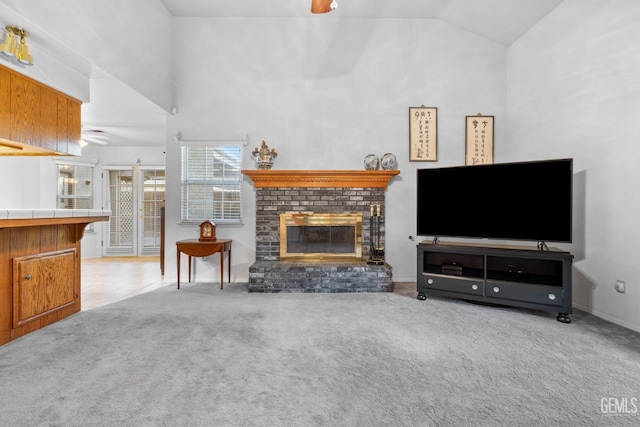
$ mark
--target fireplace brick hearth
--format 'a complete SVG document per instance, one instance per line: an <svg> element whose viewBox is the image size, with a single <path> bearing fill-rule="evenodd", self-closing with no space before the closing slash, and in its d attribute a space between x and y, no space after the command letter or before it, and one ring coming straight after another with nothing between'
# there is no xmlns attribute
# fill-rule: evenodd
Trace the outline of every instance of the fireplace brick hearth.
<svg viewBox="0 0 640 427"><path fill-rule="evenodd" d="M399 171L285 171L257 170L242 172L253 180L256 188L256 261L249 269L249 292L386 292L392 290L392 268L389 264L372 265L366 264L369 254L370 231L370 205L381 205L381 244L384 245L384 216L385 194L387 183ZM362 212L362 260L348 261L307 261L293 262L280 259L280 214L293 212L334 213Z"/></svg>
<svg viewBox="0 0 640 427"><path fill-rule="evenodd" d="M343 262L285 262L257 261L250 268L249 292L303 292L326 293L349 292L392 292L392 268L388 264L380 265L368 265L365 261Z"/></svg>

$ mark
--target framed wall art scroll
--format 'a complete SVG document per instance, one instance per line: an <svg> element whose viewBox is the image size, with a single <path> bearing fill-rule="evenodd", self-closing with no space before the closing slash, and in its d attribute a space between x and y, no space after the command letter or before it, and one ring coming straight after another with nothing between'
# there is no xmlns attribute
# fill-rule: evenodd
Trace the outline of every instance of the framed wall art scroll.
<svg viewBox="0 0 640 427"><path fill-rule="evenodd" d="M494 144L494 116L484 116L480 114L474 116L466 116L465 139L465 165L489 164L493 164Z"/></svg>
<svg viewBox="0 0 640 427"><path fill-rule="evenodd" d="M437 161L437 108L433 107L426 107L423 105L420 107L409 107L409 128L410 150L410 161Z"/></svg>

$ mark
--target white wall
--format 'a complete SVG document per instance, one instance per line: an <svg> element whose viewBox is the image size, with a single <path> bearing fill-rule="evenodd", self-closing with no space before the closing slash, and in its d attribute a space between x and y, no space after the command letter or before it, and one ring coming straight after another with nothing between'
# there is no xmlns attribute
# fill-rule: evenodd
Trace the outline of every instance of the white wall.
<svg viewBox="0 0 640 427"><path fill-rule="evenodd" d="M5 156L0 156L0 194L0 209L40 209L54 209L56 204L56 196L57 192L56 183L56 170L52 157Z"/></svg>
<svg viewBox="0 0 640 427"><path fill-rule="evenodd" d="M73 95L84 102L89 101L79 91L88 89L89 81L69 71L51 67L56 57L61 57L65 64L88 78L91 70L86 64L95 65L132 87L166 111L170 111L172 96L171 71L171 53L167 48L171 43L171 15L159 0L88 0L45 1L41 0L0 0L0 15L7 14L2 20L3 25L7 24L22 25L30 32L29 43L33 48L35 66L23 72L65 93ZM80 89L76 87L79 79L84 84Z"/></svg>
<svg viewBox="0 0 640 427"><path fill-rule="evenodd" d="M365 154L396 153L401 173L391 183L387 191L387 260L393 267L394 280L416 281L416 242L407 238L415 233L415 169L464 163L464 133L465 115L496 115L496 123L504 123L506 48L436 20L395 20L344 19L312 16L307 18L265 18L245 19L175 18L174 34L190 33L190 43L173 45L177 114L168 119L167 166L168 193L167 220L167 260L173 253L173 241L197 236L197 227L179 226L180 168L180 148L170 140L178 132L184 139L239 139L248 133L249 142L244 153L244 169L256 168L249 153L264 140L279 153L274 169L362 169ZM217 236L233 239L233 280L248 280L248 268L255 260L255 194L249 178L245 178L243 205L246 223L241 227L218 226ZM408 107L422 105L438 107L438 162L408 162ZM498 147L502 143L504 126L499 126L496 137ZM175 273L175 263L169 263L166 275L171 278ZM214 269L218 260L216 256L206 268Z"/></svg>
<svg viewBox="0 0 640 427"><path fill-rule="evenodd" d="M25 66L0 54L0 63L3 65L83 102L88 101L90 95L89 78L91 71L91 62L68 51L65 46L60 49L57 42L49 39L49 35L33 21L17 12L12 4L11 7L5 4L9 0L0 0L1 35L4 36L4 25L13 25L21 27L28 30L27 43L37 66ZM50 46L55 52L47 51Z"/></svg>
<svg viewBox="0 0 640 427"><path fill-rule="evenodd" d="M625 326L640 331L640 267L637 244L640 239L640 168L635 164L640 155L640 78L640 2L633 0L598 1L594 0L566 0L545 19L509 48L508 55L507 144L497 148L498 160L519 160L536 158L574 157L574 243L568 248L575 254L573 305ZM628 290L624 295L615 291L614 285L617 279L626 281Z"/></svg>

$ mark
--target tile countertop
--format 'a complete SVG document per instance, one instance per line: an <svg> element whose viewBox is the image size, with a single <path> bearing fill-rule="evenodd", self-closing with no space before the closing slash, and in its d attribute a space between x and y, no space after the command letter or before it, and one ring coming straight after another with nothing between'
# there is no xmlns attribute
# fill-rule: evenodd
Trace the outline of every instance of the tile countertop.
<svg viewBox="0 0 640 427"><path fill-rule="evenodd" d="M59 218L82 217L89 217L110 216L112 212L108 210L70 209L0 209L0 220L29 219Z"/></svg>

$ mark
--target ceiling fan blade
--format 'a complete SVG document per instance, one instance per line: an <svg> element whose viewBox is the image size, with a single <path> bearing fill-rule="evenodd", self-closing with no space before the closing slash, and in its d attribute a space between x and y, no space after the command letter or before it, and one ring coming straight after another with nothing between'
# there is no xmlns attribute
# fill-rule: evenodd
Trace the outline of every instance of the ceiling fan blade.
<svg viewBox="0 0 640 427"><path fill-rule="evenodd" d="M94 138L95 139L106 140L110 138L108 136L103 134L98 134L89 132L87 133L81 133L82 137Z"/></svg>
<svg viewBox="0 0 640 427"><path fill-rule="evenodd" d="M101 123L84 123L83 126L89 128L85 131L92 132L101 133L109 130L109 128L131 128L142 127L145 125L141 123L115 122L110 122L109 124Z"/></svg>
<svg viewBox="0 0 640 427"><path fill-rule="evenodd" d="M333 0L312 0L311 7L311 12L314 13L323 13L330 12L332 9L331 5Z"/></svg>
<svg viewBox="0 0 640 427"><path fill-rule="evenodd" d="M107 145L108 143L107 141L101 138L97 138L93 136L82 135L81 138L81 140L92 143L102 145Z"/></svg>

